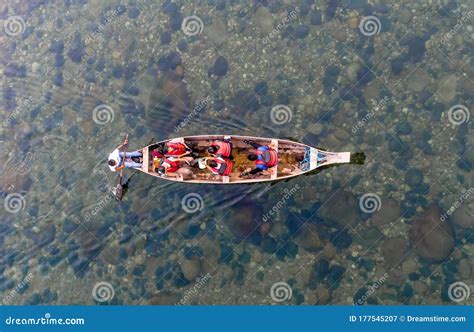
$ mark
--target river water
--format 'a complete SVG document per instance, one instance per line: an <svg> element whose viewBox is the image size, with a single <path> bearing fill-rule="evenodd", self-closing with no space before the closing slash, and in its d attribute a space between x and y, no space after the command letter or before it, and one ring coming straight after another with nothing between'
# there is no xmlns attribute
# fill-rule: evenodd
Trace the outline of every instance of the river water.
<svg viewBox="0 0 474 332"><path fill-rule="evenodd" d="M0 5L0 91L1 143L0 186L0 299L3 304L322 304L473 304L468 292L474 281L474 231L473 173L474 157L471 113L473 106L473 37L474 7L471 1L338 0L318 1L194 1L42 0L20 1L5 0ZM332 151L364 152L366 163L337 166L282 182L226 186L171 183L141 174L132 175L122 203L115 202L109 190L118 180L107 168L106 157L129 133L130 149L138 149L153 141L189 135L228 134L286 138ZM134 173L126 170L125 181Z"/></svg>

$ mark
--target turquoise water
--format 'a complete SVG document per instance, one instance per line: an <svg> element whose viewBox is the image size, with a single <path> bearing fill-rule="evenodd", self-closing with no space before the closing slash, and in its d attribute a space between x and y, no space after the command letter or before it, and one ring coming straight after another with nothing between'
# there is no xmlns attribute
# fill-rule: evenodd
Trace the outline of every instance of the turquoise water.
<svg viewBox="0 0 474 332"><path fill-rule="evenodd" d="M473 247L474 238L472 100L474 4L468 1L394 1L338 0L320 1L213 1L183 2L70 0L17 2L9 0L0 4L1 142L0 187L3 205L0 214L0 297L3 304L390 304L473 304L468 288L474 284ZM105 164L108 155L129 133L130 149L140 148L152 141L197 134L233 134L291 139L331 151L365 152L364 165L344 165L282 182L231 186L176 184L141 174L134 175L122 202L116 203L108 192L118 179ZM128 169L125 180L134 173Z"/></svg>

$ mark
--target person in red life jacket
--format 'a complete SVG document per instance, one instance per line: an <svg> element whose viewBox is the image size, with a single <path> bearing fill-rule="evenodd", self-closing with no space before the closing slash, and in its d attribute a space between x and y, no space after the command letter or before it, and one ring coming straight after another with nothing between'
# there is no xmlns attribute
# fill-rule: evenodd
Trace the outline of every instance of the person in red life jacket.
<svg viewBox="0 0 474 332"><path fill-rule="evenodd" d="M206 162L206 168L210 170L213 174L223 176L229 176L232 170L233 165L232 161L228 159L224 159L220 157L215 158L213 157L207 157L209 158L204 158Z"/></svg>
<svg viewBox="0 0 474 332"><path fill-rule="evenodd" d="M248 160L255 161L256 167L252 170L241 173L241 177L249 175L254 175L266 171L270 168L276 166L278 163L278 153L274 149L267 145L263 146L257 143L245 140L244 142L250 145L256 149L255 151L247 156Z"/></svg>
<svg viewBox="0 0 474 332"><path fill-rule="evenodd" d="M218 157L227 158L231 160L233 159L232 154L232 143L230 138L225 138L225 139L221 141L216 140L211 142L209 147L208 148L208 152L214 157Z"/></svg>
<svg viewBox="0 0 474 332"><path fill-rule="evenodd" d="M194 159L191 157L176 158L174 157L165 157L161 163L160 163L159 167L155 168L155 172L162 176L167 176L172 177L181 178L185 176L188 177L192 177L193 173L190 169L185 166L190 164Z"/></svg>
<svg viewBox="0 0 474 332"><path fill-rule="evenodd" d="M192 149L187 146L186 144L179 142L168 142L164 143L160 143L157 147L153 152L155 152L156 150L157 157L161 158L163 156L172 156L180 158L191 153Z"/></svg>

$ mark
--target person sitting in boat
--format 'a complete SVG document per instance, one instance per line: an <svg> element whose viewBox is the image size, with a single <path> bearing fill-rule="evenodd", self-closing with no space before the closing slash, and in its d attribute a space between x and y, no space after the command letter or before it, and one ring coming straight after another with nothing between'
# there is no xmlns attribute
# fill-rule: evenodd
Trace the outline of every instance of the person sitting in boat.
<svg viewBox="0 0 474 332"><path fill-rule="evenodd" d="M245 140L244 142L250 145L256 149L255 151L247 156L248 159L255 162L256 166L255 168L249 171L246 171L241 174L241 176L253 175L262 172L264 172L278 164L278 154L276 150L267 145L263 146L255 142Z"/></svg>
<svg viewBox="0 0 474 332"><path fill-rule="evenodd" d="M216 140L211 142L210 145L207 150L211 156L216 157L218 157L227 158L231 160L233 159L232 154L232 144L230 136L226 136L225 135L224 140Z"/></svg>
<svg viewBox="0 0 474 332"><path fill-rule="evenodd" d="M125 161L124 158L124 152L118 151L125 145L129 143L127 138L124 143L119 145L108 157L108 165L110 170L115 172L119 171L124 168L134 168L141 169L142 163L134 161L132 158L141 158L143 154L139 151L127 152L125 154Z"/></svg>
<svg viewBox="0 0 474 332"><path fill-rule="evenodd" d="M161 176L174 177L180 179L187 179L195 177L192 170L187 166L193 161L193 157L183 157L181 158L169 157L164 158L159 167L155 168L155 172Z"/></svg>
<svg viewBox="0 0 474 332"><path fill-rule="evenodd" d="M232 170L233 164L231 160L222 158L223 157L208 157L203 159L206 163L206 168L210 170L213 174L223 176L229 176Z"/></svg>
<svg viewBox="0 0 474 332"><path fill-rule="evenodd" d="M165 155L168 156L172 156L180 158L192 152L192 151L186 144L179 142L167 142L165 143L160 143L156 149L156 153L161 157Z"/></svg>

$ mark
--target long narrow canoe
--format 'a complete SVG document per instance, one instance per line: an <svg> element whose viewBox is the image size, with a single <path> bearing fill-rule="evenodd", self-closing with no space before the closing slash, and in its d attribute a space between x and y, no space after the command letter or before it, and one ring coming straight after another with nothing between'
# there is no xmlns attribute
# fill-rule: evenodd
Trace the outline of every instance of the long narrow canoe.
<svg viewBox="0 0 474 332"><path fill-rule="evenodd" d="M212 141L224 139L225 135L199 135L197 136L189 136L162 141L146 146L140 150L143 154L143 162L141 171L150 175L172 181L192 183L225 184L238 184L280 180L285 179L306 173L326 165L348 163L350 162L350 152L343 152L337 153L324 151L307 145L287 140L246 136L231 136L233 163L232 171L229 176L214 175L207 169L201 169L197 167L187 167L193 171L192 177L178 178L158 174L154 171L152 152L160 144L168 142L182 142L198 151L199 157L211 157L206 150ZM278 152L278 164L264 173L246 176L241 176L242 172L255 167L255 162L246 158L254 149L243 141L246 140L252 141L262 145L267 145Z"/></svg>

